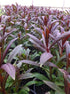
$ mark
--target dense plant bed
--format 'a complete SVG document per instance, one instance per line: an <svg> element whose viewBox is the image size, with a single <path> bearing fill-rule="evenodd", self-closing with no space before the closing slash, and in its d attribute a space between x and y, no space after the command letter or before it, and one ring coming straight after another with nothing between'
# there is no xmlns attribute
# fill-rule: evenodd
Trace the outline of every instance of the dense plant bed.
<svg viewBox="0 0 70 94"><path fill-rule="evenodd" d="M0 17L0 94L70 94L70 14L67 12L65 12L57 10L51 10L46 8L44 9L43 7L39 8L32 6L31 7L21 6L17 4L15 5L12 4L11 6L9 5L5 6L4 11L5 11Z"/></svg>

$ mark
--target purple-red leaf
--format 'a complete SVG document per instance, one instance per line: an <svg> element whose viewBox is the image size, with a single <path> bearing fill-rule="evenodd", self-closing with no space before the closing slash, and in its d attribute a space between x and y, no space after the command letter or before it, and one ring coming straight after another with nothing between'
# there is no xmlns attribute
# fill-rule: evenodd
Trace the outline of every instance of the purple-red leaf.
<svg viewBox="0 0 70 94"><path fill-rule="evenodd" d="M33 35L29 34L27 34L30 38L36 42L43 47L43 45L41 41Z"/></svg>
<svg viewBox="0 0 70 94"><path fill-rule="evenodd" d="M51 62L48 62L44 64L44 66L55 67L53 68L57 68L59 67Z"/></svg>
<svg viewBox="0 0 70 94"><path fill-rule="evenodd" d="M65 38L70 35L70 31L68 32L66 32L62 34L58 37L57 38L51 45L49 48L49 49L59 41L63 39L64 38Z"/></svg>
<svg viewBox="0 0 70 94"><path fill-rule="evenodd" d="M47 61L53 57L54 56L50 53L45 52L41 55L40 60L40 64L41 66Z"/></svg>
<svg viewBox="0 0 70 94"><path fill-rule="evenodd" d="M27 73L19 75L19 79L24 79L33 78L35 76L31 73Z"/></svg>
<svg viewBox="0 0 70 94"><path fill-rule="evenodd" d="M14 38L16 39L11 40L7 47L6 48L3 54L2 61L2 63L9 49L13 42L17 40L19 38Z"/></svg>
<svg viewBox="0 0 70 94"><path fill-rule="evenodd" d="M31 41L34 45L36 47L40 50L44 52L47 50L41 46L40 45L40 44L31 39L28 40Z"/></svg>
<svg viewBox="0 0 70 94"><path fill-rule="evenodd" d="M70 66L70 45L68 41L66 41L66 54L67 60L67 64L66 68L68 69Z"/></svg>
<svg viewBox="0 0 70 94"><path fill-rule="evenodd" d="M70 45L68 41L66 41L66 55L68 58L68 54L70 53Z"/></svg>
<svg viewBox="0 0 70 94"><path fill-rule="evenodd" d="M23 60L19 61L19 63L17 65L18 68L20 68L24 62L26 64L36 65L34 66L38 66L40 65L36 62L29 60Z"/></svg>
<svg viewBox="0 0 70 94"><path fill-rule="evenodd" d="M12 59L20 52L23 50L22 47L22 45L19 45L17 46L13 49L9 55L7 62L11 63Z"/></svg>
<svg viewBox="0 0 70 94"><path fill-rule="evenodd" d="M7 72L12 78L14 80L15 80L15 76L16 70L14 66L12 64L8 63L6 64L4 64L0 67Z"/></svg>

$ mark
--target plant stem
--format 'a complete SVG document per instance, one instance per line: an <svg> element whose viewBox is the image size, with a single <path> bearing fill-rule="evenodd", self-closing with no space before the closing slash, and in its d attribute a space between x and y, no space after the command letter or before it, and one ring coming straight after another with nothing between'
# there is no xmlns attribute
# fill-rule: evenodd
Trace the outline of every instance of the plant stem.
<svg viewBox="0 0 70 94"><path fill-rule="evenodd" d="M0 48L0 67L1 65L1 46Z"/></svg>
<svg viewBox="0 0 70 94"><path fill-rule="evenodd" d="M70 84L67 79L64 79L65 87L65 92L66 94L70 94Z"/></svg>
<svg viewBox="0 0 70 94"><path fill-rule="evenodd" d="M1 89L3 94L7 94L5 90L5 88L2 82L1 83Z"/></svg>
<svg viewBox="0 0 70 94"><path fill-rule="evenodd" d="M52 67L50 67L50 80L52 80Z"/></svg>

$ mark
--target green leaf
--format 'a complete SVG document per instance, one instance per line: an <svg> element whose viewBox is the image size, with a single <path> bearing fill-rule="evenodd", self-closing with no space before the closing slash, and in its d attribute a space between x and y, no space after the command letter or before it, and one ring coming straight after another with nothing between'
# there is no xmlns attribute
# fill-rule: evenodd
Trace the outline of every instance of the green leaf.
<svg viewBox="0 0 70 94"><path fill-rule="evenodd" d="M60 59L59 52L57 50L55 51L57 56L57 61L61 60Z"/></svg>
<svg viewBox="0 0 70 94"><path fill-rule="evenodd" d="M14 80L9 76L6 82L5 86L6 90L8 88L13 84Z"/></svg>
<svg viewBox="0 0 70 94"><path fill-rule="evenodd" d="M54 83L50 81L47 81L43 80L44 83L54 90L59 92L59 94L62 94L60 93L64 91L60 90L62 89L60 88Z"/></svg>
<svg viewBox="0 0 70 94"><path fill-rule="evenodd" d="M30 91L28 87L24 87L17 93L20 94L29 94L29 90Z"/></svg>
<svg viewBox="0 0 70 94"><path fill-rule="evenodd" d="M37 78L41 80L48 80L45 76L39 73L26 73L21 75L20 74L19 79L24 79L33 78L33 77Z"/></svg>
<svg viewBox="0 0 70 94"><path fill-rule="evenodd" d="M56 90L55 94L59 94L58 90L57 92ZM62 94L66 94L63 92L59 93Z"/></svg>
<svg viewBox="0 0 70 94"><path fill-rule="evenodd" d="M33 73L33 75L37 78L41 80L48 80L45 76L39 73Z"/></svg>
<svg viewBox="0 0 70 94"><path fill-rule="evenodd" d="M64 88L64 84L61 82L55 82L55 84L59 86L63 86Z"/></svg>
<svg viewBox="0 0 70 94"><path fill-rule="evenodd" d="M28 82L25 86L29 86L34 84L38 85L42 85L44 83L40 81L32 81Z"/></svg>

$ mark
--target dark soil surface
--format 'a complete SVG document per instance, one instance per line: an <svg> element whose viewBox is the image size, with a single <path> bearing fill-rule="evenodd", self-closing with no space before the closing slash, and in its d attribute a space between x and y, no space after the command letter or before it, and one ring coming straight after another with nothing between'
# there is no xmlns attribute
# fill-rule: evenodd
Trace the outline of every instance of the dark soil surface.
<svg viewBox="0 0 70 94"><path fill-rule="evenodd" d="M31 90L29 93L30 94L44 94L49 91L51 90L47 85L43 84L39 86L33 85L29 87ZM43 74L45 76L49 79L45 71L40 68L41 67L37 67L33 69L32 72L33 74L34 72L37 73L35 72Z"/></svg>
<svg viewBox="0 0 70 94"><path fill-rule="evenodd" d="M36 86L34 91L31 87L31 92L30 90L29 94L44 94L48 91L50 91L50 88L46 85L44 84L40 86Z"/></svg>

